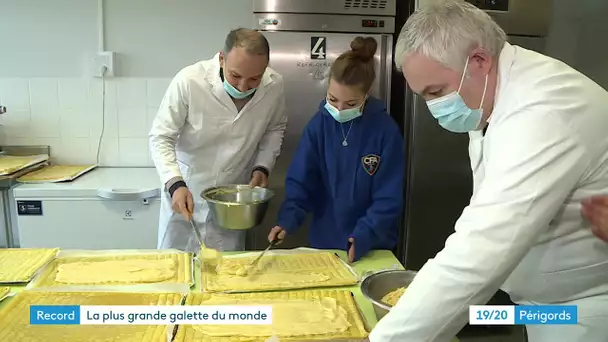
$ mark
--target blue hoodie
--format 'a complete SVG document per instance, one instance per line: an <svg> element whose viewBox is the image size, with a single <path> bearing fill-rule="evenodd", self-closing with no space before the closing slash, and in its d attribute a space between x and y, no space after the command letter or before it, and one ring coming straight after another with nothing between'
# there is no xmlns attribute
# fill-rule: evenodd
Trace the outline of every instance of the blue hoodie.
<svg viewBox="0 0 608 342"><path fill-rule="evenodd" d="M309 233L309 242L312 248L349 250L349 237L354 237L355 261L373 249L392 249L396 244L398 237L398 225L402 211L405 164L404 142L399 128L386 111L384 104L379 99L369 98L365 105L362 116L343 124L337 123L324 107L325 100L321 102L318 113L311 119L305 128L287 174L285 187L286 197L278 216L278 223L289 235L302 225L309 213L313 215ZM347 146L343 146L343 134L347 136Z"/></svg>

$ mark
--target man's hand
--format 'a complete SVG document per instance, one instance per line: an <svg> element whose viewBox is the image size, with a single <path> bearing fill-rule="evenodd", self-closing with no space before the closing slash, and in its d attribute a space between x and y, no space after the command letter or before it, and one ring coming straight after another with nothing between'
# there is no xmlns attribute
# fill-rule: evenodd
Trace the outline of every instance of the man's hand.
<svg viewBox="0 0 608 342"><path fill-rule="evenodd" d="M274 226L276 227L272 228L268 236L268 241L271 242L276 238L280 239L279 240L279 243L278 241L277 245L281 243L284 239L286 234L285 230L281 227L279 226Z"/></svg>
<svg viewBox="0 0 608 342"><path fill-rule="evenodd" d="M249 184L250 186L255 187L257 186L266 188L268 185L268 179L266 175L261 171L253 171L251 180Z"/></svg>
<svg viewBox="0 0 608 342"><path fill-rule="evenodd" d="M592 197L583 201L582 204L581 212L584 217L592 223L592 232L598 237L604 241L608 242L608 194L603 196L598 196Z"/></svg>
<svg viewBox="0 0 608 342"><path fill-rule="evenodd" d="M350 242L350 247L348 251L348 262L350 263L354 262L355 256L355 252L354 237L353 239L352 237L348 239L349 244Z"/></svg>
<svg viewBox="0 0 608 342"><path fill-rule="evenodd" d="M172 207L173 211L177 213L181 213L186 219L186 220L190 221L193 213L194 205L193 201L193 197L191 193L187 187L180 187L173 193L172 200Z"/></svg>

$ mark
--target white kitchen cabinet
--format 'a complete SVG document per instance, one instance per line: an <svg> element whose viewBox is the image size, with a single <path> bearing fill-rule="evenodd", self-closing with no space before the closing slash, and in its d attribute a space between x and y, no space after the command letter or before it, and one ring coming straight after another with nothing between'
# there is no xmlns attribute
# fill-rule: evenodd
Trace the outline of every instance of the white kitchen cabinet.
<svg viewBox="0 0 608 342"><path fill-rule="evenodd" d="M98 168L72 182L49 184L21 184L13 190L17 208L16 217L20 247L57 247L67 249L156 249L159 213L160 207L160 181L154 168Z"/></svg>

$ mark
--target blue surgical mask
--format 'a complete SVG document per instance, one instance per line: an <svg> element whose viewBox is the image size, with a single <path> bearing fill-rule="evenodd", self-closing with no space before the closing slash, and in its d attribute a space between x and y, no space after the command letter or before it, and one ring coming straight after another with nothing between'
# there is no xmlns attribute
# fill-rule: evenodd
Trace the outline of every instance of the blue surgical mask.
<svg viewBox="0 0 608 342"><path fill-rule="evenodd" d="M433 100L427 101L427 105L431 113L438 121L441 126L447 130L457 133L464 133L475 130L479 127L483 112L482 107L486 92L488 79L488 75L486 75L484 90L482 95L481 102L478 109L472 109L468 107L459 93L464 81L468 64L468 59L467 59L459 87L457 91Z"/></svg>
<svg viewBox="0 0 608 342"><path fill-rule="evenodd" d="M258 88L252 88L245 92L242 92L237 89L233 86L224 78L223 85L223 86L225 90L232 98L239 99L243 99L248 97L253 94L256 90Z"/></svg>
<svg viewBox="0 0 608 342"><path fill-rule="evenodd" d="M342 110L339 110L327 101L324 107L335 120L341 123L344 123L352 120L362 115L362 110L360 109L364 106L365 100L359 107Z"/></svg>

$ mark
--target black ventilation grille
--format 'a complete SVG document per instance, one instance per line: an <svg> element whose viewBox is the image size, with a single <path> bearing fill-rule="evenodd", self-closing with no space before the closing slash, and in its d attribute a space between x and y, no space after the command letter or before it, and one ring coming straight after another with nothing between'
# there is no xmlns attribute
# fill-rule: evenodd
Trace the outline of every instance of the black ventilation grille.
<svg viewBox="0 0 608 342"><path fill-rule="evenodd" d="M344 3L344 8L347 9L354 9L358 8L369 9L382 9L386 8L387 4L387 0L345 0Z"/></svg>

